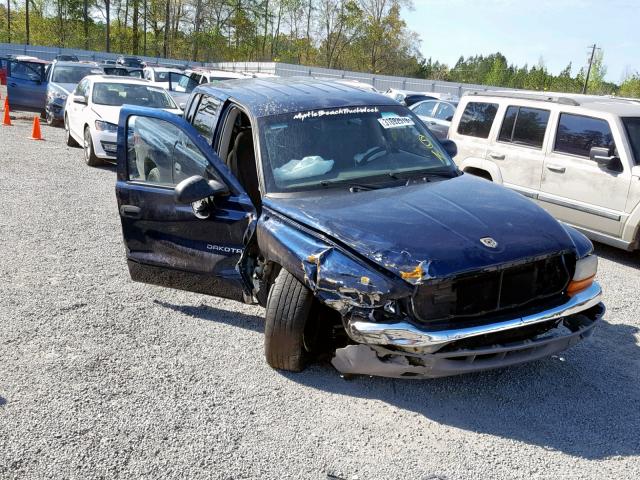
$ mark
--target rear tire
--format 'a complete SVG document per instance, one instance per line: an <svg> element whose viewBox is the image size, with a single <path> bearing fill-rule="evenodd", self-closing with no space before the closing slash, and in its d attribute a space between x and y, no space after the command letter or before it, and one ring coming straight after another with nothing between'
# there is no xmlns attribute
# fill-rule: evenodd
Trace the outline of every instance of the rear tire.
<svg viewBox="0 0 640 480"><path fill-rule="evenodd" d="M160 183L160 173L158 168L154 167L147 173L146 177L146 181L152 183Z"/></svg>
<svg viewBox="0 0 640 480"><path fill-rule="evenodd" d="M79 147L79 146L78 142L74 139L70 133L67 114L64 118L65 137L66 145L70 147Z"/></svg>
<svg viewBox="0 0 640 480"><path fill-rule="evenodd" d="M89 127L87 126L84 131L84 155L85 161L88 166L94 167L99 166L103 164L102 160L98 158L95 154L93 147L92 139Z"/></svg>
<svg viewBox="0 0 640 480"><path fill-rule="evenodd" d="M314 298L312 292L285 269L281 269L269 293L266 310L265 335L265 354L268 364L276 369L298 372L304 369L308 355L304 340L305 328L309 319Z"/></svg>

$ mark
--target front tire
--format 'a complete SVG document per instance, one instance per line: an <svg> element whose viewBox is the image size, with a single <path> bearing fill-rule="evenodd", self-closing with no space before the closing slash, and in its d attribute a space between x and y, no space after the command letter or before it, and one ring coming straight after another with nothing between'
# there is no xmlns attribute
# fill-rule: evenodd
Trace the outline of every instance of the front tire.
<svg viewBox="0 0 640 480"><path fill-rule="evenodd" d="M272 368L298 372L304 369L308 354L306 349L304 340L305 328L309 319L314 299L312 292L285 269L281 270L270 290L267 302L265 329L265 355L268 363Z"/></svg>
<svg viewBox="0 0 640 480"><path fill-rule="evenodd" d="M99 166L103 163L95 154L93 146L92 139L89 127L87 126L84 131L84 155L85 161L88 166L94 167Z"/></svg>
<svg viewBox="0 0 640 480"><path fill-rule="evenodd" d="M65 137L66 145L70 147L79 147L79 146L78 142L74 139L70 133L69 124L67 115L65 115L64 119Z"/></svg>

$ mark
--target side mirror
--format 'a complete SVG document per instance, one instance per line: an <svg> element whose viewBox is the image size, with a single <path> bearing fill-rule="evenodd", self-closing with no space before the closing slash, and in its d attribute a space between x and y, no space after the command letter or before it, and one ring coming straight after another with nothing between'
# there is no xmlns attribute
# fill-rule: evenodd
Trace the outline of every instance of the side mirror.
<svg viewBox="0 0 640 480"><path fill-rule="evenodd" d="M457 155L458 151L456 143L451 140L445 139L440 142L445 151L448 153L451 158L455 157Z"/></svg>
<svg viewBox="0 0 640 480"><path fill-rule="evenodd" d="M76 103L80 104L87 105L87 100L85 96L79 95L74 95L73 98L73 102Z"/></svg>
<svg viewBox="0 0 640 480"><path fill-rule="evenodd" d="M610 150L605 147L592 147L590 150L590 159L598 164L600 168L604 168L615 171L622 171L622 165L619 158L610 154Z"/></svg>
<svg viewBox="0 0 640 480"><path fill-rule="evenodd" d="M174 191L174 198L178 203L189 204L203 200L209 197L228 194L230 190L223 184L216 180L207 180L201 176L195 175L184 180L177 184Z"/></svg>
<svg viewBox="0 0 640 480"><path fill-rule="evenodd" d="M185 110L186 106L186 102L182 102L178 105L180 109Z"/></svg>

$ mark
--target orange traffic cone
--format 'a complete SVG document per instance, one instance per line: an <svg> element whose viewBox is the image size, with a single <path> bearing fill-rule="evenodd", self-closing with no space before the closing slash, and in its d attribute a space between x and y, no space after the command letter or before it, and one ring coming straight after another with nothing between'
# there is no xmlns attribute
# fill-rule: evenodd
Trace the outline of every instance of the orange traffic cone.
<svg viewBox="0 0 640 480"><path fill-rule="evenodd" d="M34 116L32 132L32 137L31 135L30 139L35 140L43 140L41 133L40 123L39 118L38 116Z"/></svg>
<svg viewBox="0 0 640 480"><path fill-rule="evenodd" d="M2 123L3 126L9 126L13 125L11 123L9 107L8 99L9 98L5 97L4 107L4 111Z"/></svg>

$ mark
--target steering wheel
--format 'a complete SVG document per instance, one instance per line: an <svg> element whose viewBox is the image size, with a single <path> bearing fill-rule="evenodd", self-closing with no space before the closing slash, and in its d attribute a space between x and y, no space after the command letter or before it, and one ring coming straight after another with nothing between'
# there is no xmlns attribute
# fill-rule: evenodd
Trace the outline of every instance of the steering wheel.
<svg viewBox="0 0 640 480"><path fill-rule="evenodd" d="M368 163L373 156L379 153L388 151L387 147L383 146L376 146L371 149L371 150L364 154L358 163L362 164L363 163Z"/></svg>

